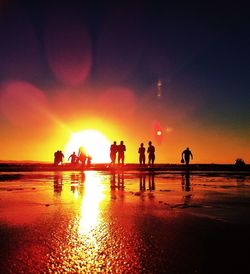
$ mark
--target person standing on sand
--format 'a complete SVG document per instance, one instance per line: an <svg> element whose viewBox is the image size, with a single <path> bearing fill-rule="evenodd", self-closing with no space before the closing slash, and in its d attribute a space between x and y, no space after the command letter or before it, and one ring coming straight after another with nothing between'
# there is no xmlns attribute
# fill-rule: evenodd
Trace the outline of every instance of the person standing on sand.
<svg viewBox="0 0 250 274"><path fill-rule="evenodd" d="M143 143L142 142L138 150L139 156L139 161L140 165L145 165L145 148Z"/></svg>
<svg viewBox="0 0 250 274"><path fill-rule="evenodd" d="M78 158L76 154L75 153L74 151L73 154L70 155L68 159L68 161L69 161L71 157L71 164L76 164L78 160Z"/></svg>
<svg viewBox="0 0 250 274"><path fill-rule="evenodd" d="M150 140L148 144L149 146L147 150L148 156L148 165L152 165L152 166L154 165L155 157L155 147L153 146L151 141Z"/></svg>
<svg viewBox="0 0 250 274"><path fill-rule="evenodd" d="M90 167L91 165L92 157L89 155L87 155L87 166Z"/></svg>
<svg viewBox="0 0 250 274"><path fill-rule="evenodd" d="M116 157L117 149L117 145L115 140L112 145L110 147L110 151L111 165L115 165Z"/></svg>
<svg viewBox="0 0 250 274"><path fill-rule="evenodd" d="M83 147L82 146L79 148L78 155L78 159L80 160L82 168L85 166L86 158L86 153Z"/></svg>
<svg viewBox="0 0 250 274"><path fill-rule="evenodd" d="M57 164L61 164L60 163L63 164L64 153L63 155L62 151L59 151L59 155L58 158L59 156L58 161L60 162Z"/></svg>
<svg viewBox="0 0 250 274"><path fill-rule="evenodd" d="M60 164L60 163L63 164L64 153L63 155L62 151L59 151L59 150L55 152L54 155L54 165L56 165L56 166Z"/></svg>
<svg viewBox="0 0 250 274"><path fill-rule="evenodd" d="M124 161L125 155L126 147L123 142L124 141L121 141L119 146L118 147L118 165L124 165Z"/></svg>
<svg viewBox="0 0 250 274"><path fill-rule="evenodd" d="M185 164L188 165L189 165L190 160L190 156L192 160L193 158L193 157L192 153L189 148L188 146L182 153L182 160L184 160Z"/></svg>
<svg viewBox="0 0 250 274"><path fill-rule="evenodd" d="M59 161L58 162L59 154L59 150L57 150L54 154L54 165L58 165Z"/></svg>

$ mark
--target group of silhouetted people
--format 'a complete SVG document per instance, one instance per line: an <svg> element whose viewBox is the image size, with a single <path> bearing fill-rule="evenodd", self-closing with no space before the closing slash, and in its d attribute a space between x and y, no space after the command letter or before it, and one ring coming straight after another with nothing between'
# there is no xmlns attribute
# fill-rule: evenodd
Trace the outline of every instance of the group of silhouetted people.
<svg viewBox="0 0 250 274"><path fill-rule="evenodd" d="M82 167L86 166L90 166L91 164L92 157L89 155L87 155L83 147L81 146L78 151L78 156L75 155L75 152L70 156L68 157L71 157L71 162L72 164L72 159L76 158L76 162L73 162L73 164L75 164L79 163L83 166ZM74 158L72 158L72 155L73 155Z"/></svg>
<svg viewBox="0 0 250 274"><path fill-rule="evenodd" d="M124 165L125 156L126 146L125 146L123 141L122 140L118 146L116 141L114 141L112 145L111 143L110 149L110 153L111 165L115 165L116 161L116 157L117 159L118 165ZM148 156L148 164L153 166L154 165L155 157L155 147L153 146L151 141L149 141L147 150ZM146 159L145 152L146 150L143 143L141 143L139 149L138 148L139 157L139 161L140 165L145 165L146 163Z"/></svg>
<svg viewBox="0 0 250 274"><path fill-rule="evenodd" d="M57 150L54 154L54 165L58 165L63 163L64 153L63 155L62 151Z"/></svg>
<svg viewBox="0 0 250 274"><path fill-rule="evenodd" d="M111 166L116 165L116 158L119 166L123 166L124 164L126 148L122 140L118 146L115 140L110 147L110 152ZM87 155L83 147L79 147L78 155L74 152L68 157L68 161L73 165L81 163L82 167L91 165L91 161L92 159L90 155ZM148 160L148 166L154 166L155 158L155 148L150 140L147 147ZM181 154L181 163L185 163L187 167L190 161L193 157L191 150L187 147ZM140 166L146 166L146 155L145 157L146 149L142 142L138 150L139 156L139 162ZM64 154L59 150L54 153L54 164L59 165L63 163Z"/></svg>
<svg viewBox="0 0 250 274"><path fill-rule="evenodd" d="M120 141L120 143L118 146L116 141L114 141L112 145L110 147L110 153L111 165L115 165L116 159L117 156L118 158L117 157L118 162L118 165L124 165L125 156L126 146L125 146L123 141Z"/></svg>
<svg viewBox="0 0 250 274"><path fill-rule="evenodd" d="M148 144L147 152L148 154L148 165L152 165L152 166L154 165L155 157L155 147L153 146L151 141L149 141ZM141 143L139 149L138 148L139 158L139 162L141 166L143 165L144 167L146 159L145 153L145 149L146 150L143 143Z"/></svg>
<svg viewBox="0 0 250 274"><path fill-rule="evenodd" d="M78 156L74 151L68 158L68 162L69 160L72 165L75 165L80 163L82 166L82 167L86 166L90 166L91 164L92 157L89 155L87 155L83 147L80 147L78 152ZM63 160L64 156L62 152L63 151L58 151L54 153L54 165L56 165L56 166L63 163Z"/></svg>
<svg viewBox="0 0 250 274"><path fill-rule="evenodd" d="M116 141L114 141L112 145L110 147L110 151L111 165L115 165L116 160L116 156L118 153L118 165L124 165L124 161L126 148L122 140L118 146ZM155 158L155 148L150 140L148 143L147 153L148 155L148 165L150 166L154 166ZM146 155L145 157L146 149L143 143L141 143L139 149L138 148L139 158L139 162L140 166L145 166L146 164ZM190 158L193 159L193 157L192 153L188 147L182 152L182 156L181 163L184 163L189 166Z"/></svg>

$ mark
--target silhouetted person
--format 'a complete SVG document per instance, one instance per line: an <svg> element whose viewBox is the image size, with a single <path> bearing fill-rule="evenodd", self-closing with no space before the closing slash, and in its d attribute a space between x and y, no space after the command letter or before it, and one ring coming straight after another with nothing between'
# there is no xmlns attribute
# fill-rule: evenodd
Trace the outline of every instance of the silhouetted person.
<svg viewBox="0 0 250 274"><path fill-rule="evenodd" d="M63 164L64 153L63 155L62 151L59 151L58 155L58 159L59 163L58 164L60 164L60 163Z"/></svg>
<svg viewBox="0 0 250 274"><path fill-rule="evenodd" d="M87 157L87 166L90 167L91 165L92 158L89 154Z"/></svg>
<svg viewBox="0 0 250 274"><path fill-rule="evenodd" d="M71 157L71 164L76 164L78 160L78 157L75 153L74 151L69 157L68 160L69 161Z"/></svg>
<svg viewBox="0 0 250 274"><path fill-rule="evenodd" d="M124 165L124 161L125 155L126 147L123 142L124 141L121 141L119 146L118 147L118 164Z"/></svg>
<svg viewBox="0 0 250 274"><path fill-rule="evenodd" d="M145 165L145 148L143 143L142 142L138 150L139 156L139 161L140 165Z"/></svg>
<svg viewBox="0 0 250 274"><path fill-rule="evenodd" d="M189 148L188 146L182 153L182 159L184 159L185 164L188 165L189 165L190 160L190 156L193 160L193 156L192 153Z"/></svg>
<svg viewBox="0 0 250 274"><path fill-rule="evenodd" d="M149 146L147 150L148 156L148 164L150 165L154 165L155 157L155 147L153 146L151 141L150 140L148 144Z"/></svg>
<svg viewBox="0 0 250 274"><path fill-rule="evenodd" d="M78 158L80 161L83 168L85 166L86 158L86 153L83 147L80 147L78 153Z"/></svg>
<svg viewBox="0 0 250 274"><path fill-rule="evenodd" d="M54 154L54 165L58 165L59 163L59 150L57 150Z"/></svg>
<svg viewBox="0 0 250 274"><path fill-rule="evenodd" d="M110 152L111 164L114 165L116 160L116 155L118 147L116 143L116 141L114 141L112 145L110 147Z"/></svg>

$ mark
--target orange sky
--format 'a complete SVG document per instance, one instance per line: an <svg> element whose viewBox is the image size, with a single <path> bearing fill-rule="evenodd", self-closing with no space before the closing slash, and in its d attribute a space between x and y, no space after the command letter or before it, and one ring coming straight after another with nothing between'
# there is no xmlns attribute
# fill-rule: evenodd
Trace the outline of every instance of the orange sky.
<svg viewBox="0 0 250 274"><path fill-rule="evenodd" d="M40 1L36 6L19 4L3 5L0 13L1 19L0 38L0 128L1 132L0 153L0 160L27 160L53 162L54 152L58 150L64 151L71 138L71 134L89 129L98 131L109 140L109 144L123 140L127 148L125 162L134 163L138 162L138 147L142 141L147 148L148 141L152 141L156 149L156 163L180 163L181 153L188 146L194 154L193 163L234 163L237 158L242 158L250 164L249 89L249 48L246 34L247 26L244 20L245 9L241 6L237 17L231 15L230 10L235 11L235 2L232 6L222 7L224 19L218 9L211 9L211 5L204 9L204 3L199 7L188 4L181 7L173 2L168 9L156 3L141 5L141 1L130 3L107 3L97 6L90 3L60 3L60 7L55 3ZM157 131L161 132L162 136L157 136Z"/></svg>
<svg viewBox="0 0 250 274"><path fill-rule="evenodd" d="M23 160L46 161L52 162L54 152L59 149L64 151L72 133L90 129L98 131L106 137L110 142L123 140L127 148L125 159L127 163L138 163L138 147L142 141L146 146L151 139L156 149L156 163L179 163L182 150L189 146L193 153L194 157L193 163L234 163L236 158L243 158L246 162L250 162L249 153L245 148L249 145L249 141L243 139L232 132L214 127L205 128L198 120L191 123L185 123L185 109L182 113L169 109L167 110L160 105L158 98L152 99L149 94L140 99L131 88L115 87L99 92L88 87L74 91L78 96L71 96L71 90L62 90L54 91L54 97L45 97L46 92L31 85L23 82L11 82L2 86L1 101L1 141L0 146L1 160ZM157 139L155 130L159 126L163 133L162 140Z"/></svg>

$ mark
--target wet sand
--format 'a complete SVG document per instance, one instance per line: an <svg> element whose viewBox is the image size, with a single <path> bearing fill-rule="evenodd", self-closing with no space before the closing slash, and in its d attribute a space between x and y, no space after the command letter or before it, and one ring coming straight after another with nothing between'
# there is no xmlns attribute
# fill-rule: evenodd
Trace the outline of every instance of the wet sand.
<svg viewBox="0 0 250 274"><path fill-rule="evenodd" d="M125 170L121 171L109 170L101 171L89 170L83 172L79 171L23 172L0 172L0 273L250 273L250 268L248 255L250 223L250 174L246 172L212 172L183 171L175 172L160 170L151 171Z"/></svg>
<svg viewBox="0 0 250 274"><path fill-rule="evenodd" d="M93 164L89 166L84 166L84 168L79 164L73 165L69 163L64 163L61 165L56 166L51 163L29 162L0 162L0 172L16 172L39 171L74 171L91 170L100 171L115 170L119 169L125 171L164 171L162 172L171 171L184 171L188 168L183 164L155 164L154 167L145 166L143 167L137 164L126 163L123 167L119 167L116 165L114 167L109 164ZM250 173L250 165L248 164L241 166L237 166L234 164L189 164L188 170L192 171L205 172L215 172L239 173L237 172L246 173Z"/></svg>

